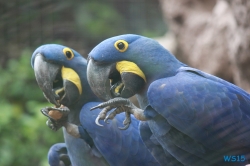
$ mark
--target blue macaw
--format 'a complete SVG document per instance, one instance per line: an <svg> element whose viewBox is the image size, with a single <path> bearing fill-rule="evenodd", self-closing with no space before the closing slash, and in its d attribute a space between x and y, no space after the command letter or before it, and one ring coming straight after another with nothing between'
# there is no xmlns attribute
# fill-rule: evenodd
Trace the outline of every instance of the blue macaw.
<svg viewBox="0 0 250 166"><path fill-rule="evenodd" d="M139 128L141 137L145 144L161 165L189 165L193 166L210 165L245 165L250 162L250 95L240 88L224 80L191 67L190 67L176 59L173 55L156 41L146 37L130 34L123 35L112 37L103 41L99 44L89 53L87 71L87 77L92 90L100 98L106 101L92 108L92 109L103 108L95 122L99 125L99 119L106 121L115 117L117 113L126 112L124 124L127 128L131 122L130 114L132 114L141 121ZM137 96L140 107L139 109L127 99L133 95ZM164 153L161 153L157 148L161 147ZM107 115L110 110L112 112Z"/></svg>
<svg viewBox="0 0 250 166"><path fill-rule="evenodd" d="M103 127L95 125L94 121L100 111L94 112L89 109L96 105L100 104L100 100L93 94L87 81L86 73L87 67L87 62L79 53L72 49L65 46L54 44L49 44L38 47L34 52L31 59L31 64L34 69L37 82L39 86L42 90L46 99L56 106L42 109L42 112L49 117L48 124L53 130L57 130L64 125L63 129L65 144L55 144L50 150L48 156L49 163L58 163L63 162L61 156L69 156L71 164L75 166L80 166L84 165L88 166L125 165L159 165L143 143L140 137L138 128L139 122L135 119L128 130L124 131L118 129L118 126L123 126L123 119L124 115L117 117L107 125L105 123ZM62 116L58 118L53 118L49 111L59 111Z"/></svg>

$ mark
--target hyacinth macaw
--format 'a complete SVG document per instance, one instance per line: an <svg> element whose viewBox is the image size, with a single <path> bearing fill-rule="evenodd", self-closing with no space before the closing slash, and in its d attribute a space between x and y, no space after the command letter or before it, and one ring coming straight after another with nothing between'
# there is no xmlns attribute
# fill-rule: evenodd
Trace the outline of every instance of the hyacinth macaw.
<svg viewBox="0 0 250 166"><path fill-rule="evenodd" d="M103 108L96 120L99 126L99 120L106 120L114 118L117 114L126 111L124 124L127 128L132 121L130 115L132 114L141 121L139 128L141 137L159 163L163 165L188 165L192 166L211 165L246 165L250 160L250 95L240 88L224 80L191 67L190 67L176 59L173 55L156 41L146 37L131 34L127 34L109 38L103 41L95 47L89 54L88 60L87 75L88 81L94 93L100 98L107 101L91 109ZM160 146L164 151L165 159L153 152L154 146ZM138 108L132 104L127 98L136 95L141 108ZM107 115L108 111L112 112Z"/></svg>
<svg viewBox="0 0 250 166"><path fill-rule="evenodd" d="M62 162L60 156L68 155L73 166L80 166L84 165L88 166L121 165L158 165L158 163L151 154L141 140L138 129L139 121L135 120L127 131L122 131L117 128L118 126L122 126L123 116L118 117L110 122L108 125L104 125L104 128L97 126L94 121L99 112L91 112L89 109L100 103L99 99L95 96L91 90L86 78L87 63L85 59L77 52L71 48L55 44L48 44L38 47L34 52L31 59L31 64L34 69L36 79L39 86L43 92L46 99L56 106L42 109L43 113L50 118L47 122L52 129L56 130L63 126L63 129L65 144L55 144L50 150L48 156L49 163L58 163ZM49 111L53 111L54 109L62 113L62 117L56 119L50 116ZM62 105L67 107L59 107Z"/></svg>

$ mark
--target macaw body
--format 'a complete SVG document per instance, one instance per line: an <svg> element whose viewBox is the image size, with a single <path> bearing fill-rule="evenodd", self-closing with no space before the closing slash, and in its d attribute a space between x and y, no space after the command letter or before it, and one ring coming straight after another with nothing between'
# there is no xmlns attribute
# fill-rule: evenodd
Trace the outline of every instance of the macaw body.
<svg viewBox="0 0 250 166"><path fill-rule="evenodd" d="M61 104L68 107L70 111L67 115L67 123L77 125L80 132L80 138L77 138L68 133L68 129L64 128L63 129L65 144L57 144L50 149L48 157L50 163L60 163L60 156L65 155L69 156L71 164L75 166L80 166L84 165L88 166L125 165L158 165L157 161L154 158L143 143L140 137L138 128L139 122L135 120L127 131L123 132L116 127L122 124L122 116L116 118L108 124L101 127L95 125L94 120L99 113L89 111L91 107L101 102L93 93L88 84L86 76L86 70L87 66L86 61L81 55L72 49L64 46L53 44L47 44L36 49L32 56L31 63L34 69L37 81L39 86L43 92L45 97L59 109ZM61 149L66 149L67 151L58 151ZM127 136L131 137L128 140Z"/></svg>
<svg viewBox="0 0 250 166"><path fill-rule="evenodd" d="M207 165L245 165L250 162L250 125L250 95L240 88L224 80L196 69L189 67L178 60L157 42L151 39L137 35L128 34L114 37L105 40L99 44L89 53L87 74L90 85L94 93L99 97L107 101L94 107L95 108L105 108L100 114L101 119L112 119L117 113L126 112L126 120L129 121L131 113L141 121L139 128L141 137L145 144L161 165L190 165L194 166ZM136 95L141 108L136 107L125 98ZM112 113L106 116L108 108ZM114 112L110 108L117 108ZM121 111L119 107L125 107ZM132 83L137 85L131 86Z"/></svg>
<svg viewBox="0 0 250 166"><path fill-rule="evenodd" d="M249 146L250 142L248 138L250 135L250 126L247 125L250 120L248 108L250 108L250 96L244 91L236 86L216 77L189 67L181 67L173 78L164 78L153 82L149 88L147 94L151 108L144 111L156 111L159 115L148 121L153 133L161 143L163 147L167 148L171 155L179 161L188 165L246 165L250 154ZM239 161L230 163L225 162L224 156L240 156ZM158 127L164 122L164 129ZM157 125L153 124L157 121ZM154 132L159 130L162 132Z"/></svg>

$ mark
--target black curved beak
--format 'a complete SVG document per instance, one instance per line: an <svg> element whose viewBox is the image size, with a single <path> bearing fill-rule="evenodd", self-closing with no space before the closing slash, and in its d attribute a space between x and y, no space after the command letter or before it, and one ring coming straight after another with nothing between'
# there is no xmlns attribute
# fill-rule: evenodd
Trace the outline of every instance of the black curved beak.
<svg viewBox="0 0 250 166"><path fill-rule="evenodd" d="M111 70L111 67L113 67L109 64L104 64L98 65L93 61L94 60L90 58L88 59L87 72L87 79L92 91L93 91L96 96L105 101L106 101L112 98L110 91L110 82L108 76Z"/></svg>
<svg viewBox="0 0 250 166"><path fill-rule="evenodd" d="M54 64L46 62L42 54L37 54L34 61L34 69L36 80L41 90L43 91L44 95L47 99L50 102L58 107L60 106L59 99L60 98L58 95L57 96L53 90L53 83L56 79L58 73L60 72L61 66Z"/></svg>
<svg viewBox="0 0 250 166"><path fill-rule="evenodd" d="M119 97L127 98L131 97L141 90L145 84L145 80L138 74L132 73L131 71L127 70L122 70L118 71L117 67L117 63L111 63L111 64L95 62L92 58L89 58L88 62L87 71L87 78L90 86L95 95L101 99L105 101L112 99L110 98ZM123 61L122 63L127 64L127 62ZM138 69L140 68L136 67L134 68ZM128 62L128 64L131 63L132 62Z"/></svg>
<svg viewBox="0 0 250 166"><path fill-rule="evenodd" d="M35 75L37 82L45 97L48 101L58 107L62 104L66 106L70 106L72 104L76 102L82 93L82 89L81 80L79 76L73 69L46 61L43 55L39 53L35 56L34 63L34 69Z"/></svg>

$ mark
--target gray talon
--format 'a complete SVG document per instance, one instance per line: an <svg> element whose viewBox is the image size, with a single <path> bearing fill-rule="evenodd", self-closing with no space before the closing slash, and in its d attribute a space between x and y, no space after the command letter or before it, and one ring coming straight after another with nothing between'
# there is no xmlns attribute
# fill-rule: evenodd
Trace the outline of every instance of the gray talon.
<svg viewBox="0 0 250 166"><path fill-rule="evenodd" d="M100 115L98 115L95 121L95 122L97 125L103 127L101 126L104 126L99 123L100 117Z"/></svg>
<svg viewBox="0 0 250 166"><path fill-rule="evenodd" d="M130 126L130 123L127 124L123 127L117 127L121 130L125 130L129 128L128 127Z"/></svg>
<svg viewBox="0 0 250 166"><path fill-rule="evenodd" d="M108 120L110 119L106 117L104 120L105 123L109 124Z"/></svg>
<svg viewBox="0 0 250 166"><path fill-rule="evenodd" d="M46 121L46 125L51 129L54 131L57 131L57 129L54 125L52 121L49 119Z"/></svg>
<svg viewBox="0 0 250 166"><path fill-rule="evenodd" d="M48 120L47 119L46 124L50 129L51 127L51 125L50 120Z"/></svg>
<svg viewBox="0 0 250 166"><path fill-rule="evenodd" d="M91 108L90 111L95 110L93 109L101 108L100 104L96 106Z"/></svg>
<svg viewBox="0 0 250 166"><path fill-rule="evenodd" d="M131 120L130 113L126 111L125 113L126 117L124 121L123 120L123 124L126 125L122 128L123 127L119 127L119 129L124 130L125 130L130 126Z"/></svg>
<svg viewBox="0 0 250 166"><path fill-rule="evenodd" d="M123 98L119 97L115 97L117 98L110 99L110 100L100 104L96 106L91 108L90 110L93 110L99 108L103 108L103 109L99 114L95 121L97 125L102 126L104 125L99 124L99 120L104 118L104 122L107 123L109 119L113 119L116 115L122 112L125 112L126 117L123 123L124 125L124 127L119 127L119 129L124 130L128 129L129 125L130 127L131 119L130 114L133 114L137 119L142 120L146 120L146 118L143 113L143 110L142 110L138 108L128 99ZM108 116L106 116L107 112L109 112L112 108L116 108L115 110L111 112Z"/></svg>
<svg viewBox="0 0 250 166"><path fill-rule="evenodd" d="M125 114L126 117L124 121L123 122L124 125L132 123L131 122L131 120L130 113L126 111Z"/></svg>
<svg viewBox="0 0 250 166"><path fill-rule="evenodd" d="M62 127L67 120L67 115L69 114L70 110L66 107L59 108L49 107L45 107L40 110L43 115L47 117L48 117L48 119L46 123L47 126L51 129L55 131L56 131ZM51 110L55 110L59 111L64 115L59 119L55 119L49 115L49 113Z"/></svg>

